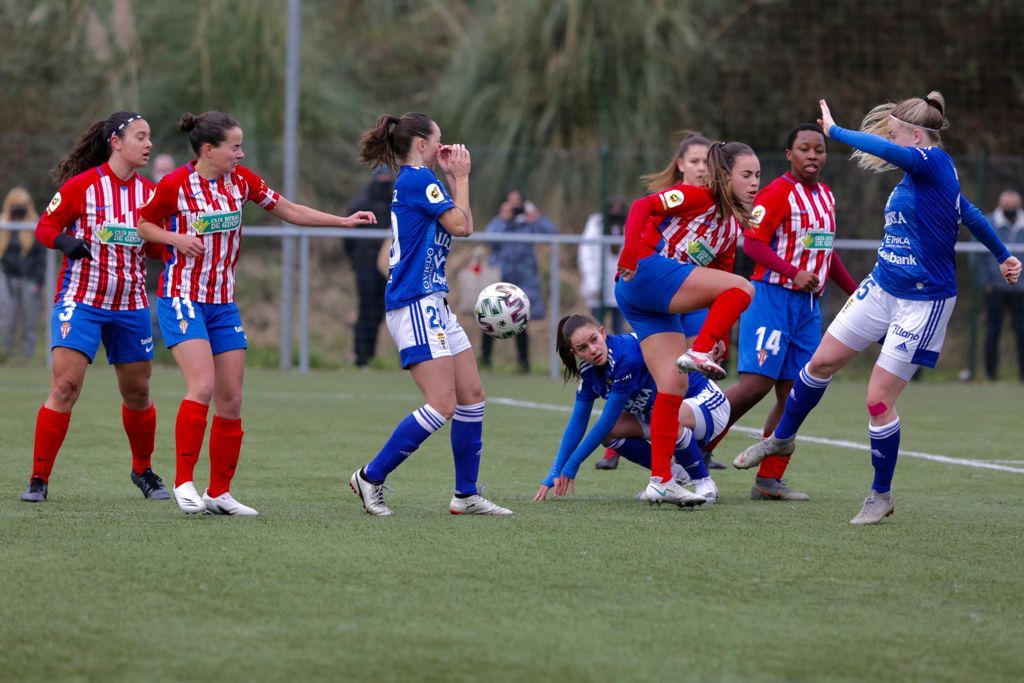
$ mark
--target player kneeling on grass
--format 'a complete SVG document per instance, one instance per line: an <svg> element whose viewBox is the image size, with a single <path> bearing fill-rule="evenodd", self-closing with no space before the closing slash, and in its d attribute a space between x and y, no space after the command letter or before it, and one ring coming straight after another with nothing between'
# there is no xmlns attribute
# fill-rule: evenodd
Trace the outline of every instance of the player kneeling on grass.
<svg viewBox="0 0 1024 683"><path fill-rule="evenodd" d="M644 362L639 342L633 334L609 335L597 321L587 315L570 315L558 322L557 349L564 366L564 379L580 379L574 409L554 461L534 500L543 501L551 488L556 496L574 492L574 480L581 464L602 442L614 448L623 457L645 468L651 465L650 420L657 388ZM729 417L729 404L715 383L697 372L691 372L686 396L679 410L681 430L676 445L672 474L681 491L679 498L671 500L683 508L717 501L717 486L708 473L700 447L724 429ZM596 425L584 436L596 398L604 398L606 402ZM663 501L649 495L649 487L641 498L655 504ZM680 487L687 481L693 481L694 493Z"/></svg>
<svg viewBox="0 0 1024 683"><path fill-rule="evenodd" d="M483 388L469 339L448 305L445 265L453 236L466 237L474 231L469 195L470 155L464 145L440 145L441 130L426 114L412 112L400 117L382 114L373 127L363 133L360 160L375 165L385 165L398 172L392 203L392 244L385 296L387 326L398 348L403 368L409 369L426 402L401 421L376 457L350 476L350 487L360 498L367 513L383 516L394 514L383 502L384 480L425 440L451 419L451 440L455 469L455 492L448 509L453 514L509 515L513 512L478 495L477 482L482 449L482 423L485 404ZM452 190L451 196L432 170L436 163L444 170Z"/></svg>

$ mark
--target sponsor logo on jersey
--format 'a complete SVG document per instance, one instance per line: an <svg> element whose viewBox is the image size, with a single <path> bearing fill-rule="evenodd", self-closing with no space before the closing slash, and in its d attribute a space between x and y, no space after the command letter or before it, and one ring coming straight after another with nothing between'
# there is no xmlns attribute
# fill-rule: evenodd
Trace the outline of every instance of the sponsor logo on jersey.
<svg viewBox="0 0 1024 683"><path fill-rule="evenodd" d="M892 225L907 224L907 222L901 211L887 211L885 214L885 227L888 227Z"/></svg>
<svg viewBox="0 0 1024 683"><path fill-rule="evenodd" d="M447 343L445 334L443 332L439 332L436 334L439 348L443 349L447 349Z"/></svg>
<svg viewBox="0 0 1024 683"><path fill-rule="evenodd" d="M764 217L766 213L766 208L762 205L756 205L751 212L751 219L752 225L756 226L760 224Z"/></svg>
<svg viewBox="0 0 1024 683"><path fill-rule="evenodd" d="M110 245L116 245L133 247L137 247L143 245L143 240L138 236L136 228L122 223L104 223L96 234L102 243Z"/></svg>
<svg viewBox="0 0 1024 683"><path fill-rule="evenodd" d="M701 266L707 267L715 259L716 255L714 251L701 239L695 239L686 242L686 253L691 261Z"/></svg>
<svg viewBox="0 0 1024 683"><path fill-rule="evenodd" d="M917 266L918 264L915 257L912 254L898 255L883 249L879 249L879 257L891 264L905 266Z"/></svg>
<svg viewBox="0 0 1024 683"><path fill-rule="evenodd" d="M834 233L822 231L816 231L805 234L800 240L805 249L812 250L823 250L832 249L834 242Z"/></svg>
<svg viewBox="0 0 1024 683"><path fill-rule="evenodd" d="M766 349L762 349L757 352L757 359L759 366L763 366L766 361L768 355L768 351Z"/></svg>
<svg viewBox="0 0 1024 683"><path fill-rule="evenodd" d="M234 331L237 333L243 333L244 335L244 330L243 326L234 326Z"/></svg>
<svg viewBox="0 0 1024 683"><path fill-rule="evenodd" d="M49 204L47 208L47 214L52 213L60 206L62 199L60 192L58 191L54 196Z"/></svg>
<svg viewBox="0 0 1024 683"><path fill-rule="evenodd" d="M181 334L185 334L187 331L188 327L188 323L187 321L183 319L184 320L179 320L179 328L181 332Z"/></svg>
<svg viewBox="0 0 1024 683"><path fill-rule="evenodd" d="M901 236L896 234L886 233L883 239L883 245L889 247L903 247L907 248L911 247L911 243L908 237Z"/></svg>
<svg viewBox="0 0 1024 683"><path fill-rule="evenodd" d="M426 187L426 195L430 203L439 203L444 200L444 196L439 186L435 183L432 183Z"/></svg>
<svg viewBox="0 0 1024 683"><path fill-rule="evenodd" d="M226 212L213 213L200 215L191 223L191 227L195 229L199 234L207 234L237 230L241 225L241 211L228 211Z"/></svg>
<svg viewBox="0 0 1024 683"><path fill-rule="evenodd" d="M71 329L71 324L68 322L63 322L60 328L61 338L66 339Z"/></svg>
<svg viewBox="0 0 1024 683"><path fill-rule="evenodd" d="M670 190L662 193L661 197L663 204L666 209L670 209L681 205L684 200L684 196L682 192L678 190Z"/></svg>

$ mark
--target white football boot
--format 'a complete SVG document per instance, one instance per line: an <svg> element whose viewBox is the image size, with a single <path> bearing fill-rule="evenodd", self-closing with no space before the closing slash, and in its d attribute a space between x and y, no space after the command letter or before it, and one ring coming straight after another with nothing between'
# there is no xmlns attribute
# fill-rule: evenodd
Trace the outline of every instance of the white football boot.
<svg viewBox="0 0 1024 683"><path fill-rule="evenodd" d="M208 492L204 492L203 497L207 512L211 514L241 516L258 516L258 511L252 508L240 503L233 498L228 491L214 498L209 496Z"/></svg>
<svg viewBox="0 0 1024 683"><path fill-rule="evenodd" d="M514 515L513 511L498 505L478 494L464 498L453 497L449 505L449 512L453 515L473 514L486 515Z"/></svg>
<svg viewBox="0 0 1024 683"><path fill-rule="evenodd" d="M705 498L708 505L712 505L717 502L718 490L717 485L710 476L709 477L693 480L692 483L694 486L694 493Z"/></svg>
<svg viewBox="0 0 1024 683"><path fill-rule="evenodd" d="M706 502L706 498L691 492L674 480L664 483L658 478L652 477L644 493L647 501L652 505L659 505L665 503L673 504L683 507L690 507L702 505Z"/></svg>
<svg viewBox="0 0 1024 683"><path fill-rule="evenodd" d="M726 371L717 363L709 353L697 352L690 349L677 358L676 363L677 368L681 373L685 373L693 371L698 372L713 380L719 380L724 379L727 375Z"/></svg>
<svg viewBox="0 0 1024 683"><path fill-rule="evenodd" d="M785 439L778 439L773 435L754 443L734 458L733 466L738 469L748 469L758 465L768 456L772 455L791 456L795 450L795 436Z"/></svg>
<svg viewBox="0 0 1024 683"><path fill-rule="evenodd" d="M173 488L174 497L181 510L187 514L198 514L206 512L206 505L191 480L177 487Z"/></svg>
<svg viewBox="0 0 1024 683"><path fill-rule="evenodd" d="M395 513L384 504L383 492L390 489L382 483L377 485L369 481L364 477L362 467L350 476L349 485L352 490L361 500L364 508L367 513L378 516L390 516Z"/></svg>
<svg viewBox="0 0 1024 683"><path fill-rule="evenodd" d="M851 525L871 525L880 523L884 518L893 514L895 505L891 492L881 493L877 492L872 489L869 495L865 500L861 510L856 517L849 521Z"/></svg>

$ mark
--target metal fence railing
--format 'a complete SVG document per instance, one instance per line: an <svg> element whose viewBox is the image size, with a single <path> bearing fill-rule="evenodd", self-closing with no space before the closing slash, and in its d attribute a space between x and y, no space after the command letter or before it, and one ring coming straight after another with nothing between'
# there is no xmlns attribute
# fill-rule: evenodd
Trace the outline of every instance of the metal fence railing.
<svg viewBox="0 0 1024 683"><path fill-rule="evenodd" d="M309 370L309 333L311 253L310 239L367 239L380 241L391 237L388 229L310 228L286 226L248 226L244 229L247 237L255 237L286 240L298 238L300 247L298 265L294 276L299 278L298 327L298 368L302 373ZM561 283L561 247L598 243L608 245L618 244L621 238L613 236L585 239L577 234L490 234L479 232L465 240L476 243L530 243L550 246L549 266L551 283ZM834 248L844 251L874 252L878 247L878 240L848 239L837 239ZM58 260L54 251L48 251L45 288L47 302L53 298ZM291 345L293 341L291 329L281 326L281 369L292 369ZM550 378L558 378L559 361L555 346L556 324L549 326L548 350L550 361ZM556 321L561 317L560 287L552 285L548 294L549 320ZM958 242L955 249L960 254L987 253L985 246L975 242ZM281 297L281 320L294 320L293 302L290 297ZM35 225L28 223L0 223L0 230L17 230L34 229ZM972 324L968 368L973 368L976 343L976 324ZM1024 253L1024 244L1007 245L1015 253ZM976 298L976 292L971 291L972 303Z"/></svg>

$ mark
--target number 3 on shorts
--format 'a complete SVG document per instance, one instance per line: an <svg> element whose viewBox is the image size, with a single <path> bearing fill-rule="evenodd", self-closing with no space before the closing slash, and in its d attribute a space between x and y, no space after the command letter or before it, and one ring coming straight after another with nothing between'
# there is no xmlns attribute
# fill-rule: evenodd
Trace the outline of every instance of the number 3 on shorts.
<svg viewBox="0 0 1024 683"><path fill-rule="evenodd" d="M781 331L776 329L771 331L765 341L765 334L767 329L764 325L756 329L757 341L755 351L765 350L770 351L773 355L777 355L780 351Z"/></svg>
<svg viewBox="0 0 1024 683"><path fill-rule="evenodd" d="M70 321L73 315L76 305L75 301L69 301L64 304L64 310L58 314L58 320L62 322L66 322Z"/></svg>

